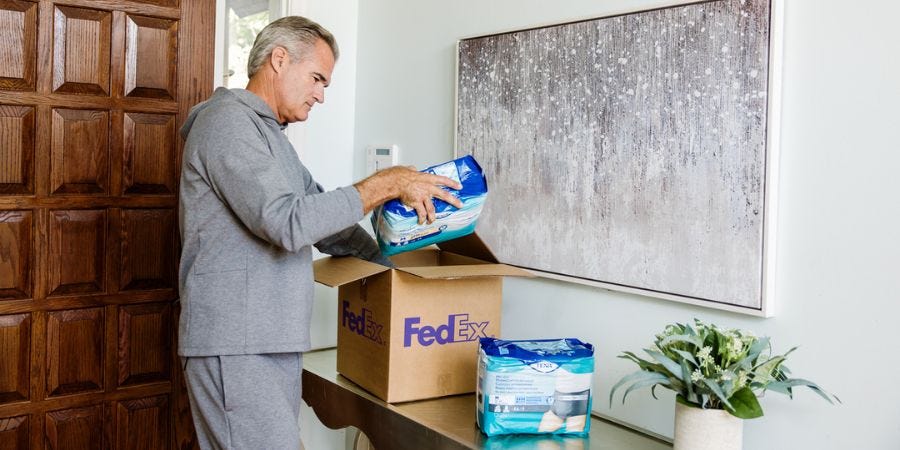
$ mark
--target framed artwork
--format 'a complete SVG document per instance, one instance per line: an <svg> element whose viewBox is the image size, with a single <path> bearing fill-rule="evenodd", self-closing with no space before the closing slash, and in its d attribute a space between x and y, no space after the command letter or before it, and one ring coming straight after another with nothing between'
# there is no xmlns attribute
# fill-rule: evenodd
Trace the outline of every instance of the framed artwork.
<svg viewBox="0 0 900 450"><path fill-rule="evenodd" d="M458 42L456 136L456 155L472 154L486 171L490 192L476 232L501 262L532 269L544 275L624 291L763 316L773 315L772 288L774 262L775 184L777 180L780 2L776 0L720 0L699 2L465 39Z"/></svg>

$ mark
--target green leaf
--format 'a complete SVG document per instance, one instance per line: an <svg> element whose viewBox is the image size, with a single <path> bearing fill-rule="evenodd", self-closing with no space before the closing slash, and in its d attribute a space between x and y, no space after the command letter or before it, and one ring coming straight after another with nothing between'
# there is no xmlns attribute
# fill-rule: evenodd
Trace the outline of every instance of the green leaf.
<svg viewBox="0 0 900 450"><path fill-rule="evenodd" d="M664 368L663 366L657 363L643 359L631 352L622 352L624 353L618 357L620 358L627 359L632 361L636 363L641 369L645 370L658 372L662 372Z"/></svg>
<svg viewBox="0 0 900 450"><path fill-rule="evenodd" d="M786 379L788 380L773 382L768 384L764 389L789 395L792 399L792 388L798 386L807 387L833 405L832 397L840 403L842 403L838 397L830 394L813 382L803 379Z"/></svg>
<svg viewBox="0 0 900 450"><path fill-rule="evenodd" d="M670 349L674 352L681 356L683 360L687 361L691 363L696 367L700 367L699 363L696 360L692 354L683 350L675 349Z"/></svg>
<svg viewBox="0 0 900 450"><path fill-rule="evenodd" d="M670 382L668 378L662 377L663 379L658 379L656 380L652 379L648 379L641 381L636 382L627 389L623 395L622 403L624 404L626 398L629 393L637 389L643 388L643 387L660 385L669 386Z"/></svg>
<svg viewBox="0 0 900 450"><path fill-rule="evenodd" d="M680 381L685 382L681 377L681 366L677 363L668 357L658 352L650 350L645 350L650 356L663 365L668 372L673 376Z"/></svg>
<svg viewBox="0 0 900 450"><path fill-rule="evenodd" d="M727 369L735 371L738 368L743 368L747 370L751 370L758 359L762 351L769 346L769 338L765 337L758 340L750 347L746 356L742 359L730 365Z"/></svg>
<svg viewBox="0 0 900 450"><path fill-rule="evenodd" d="M734 387L734 380L736 376L733 372L727 371L724 373L730 375L730 379L727 379L723 381L721 386L724 393L725 392L732 392L732 391Z"/></svg>
<svg viewBox="0 0 900 450"><path fill-rule="evenodd" d="M671 335L662 340L658 345L660 347L679 342L683 342L691 344L698 348L702 347L702 341L695 336L675 335Z"/></svg>
<svg viewBox="0 0 900 450"><path fill-rule="evenodd" d="M778 374L777 368L784 360L784 356L775 356L753 368L753 372L756 380L765 384L770 380L777 378Z"/></svg>
<svg viewBox="0 0 900 450"><path fill-rule="evenodd" d="M752 369L757 360L761 357L763 350L771 349L771 345L769 342L769 338L763 337L756 340L747 352L747 356L743 359L731 367L739 366L745 368L748 370Z"/></svg>
<svg viewBox="0 0 900 450"><path fill-rule="evenodd" d="M655 380L655 382L668 381L668 378L664 375L659 373L641 370L639 370L624 377L611 388L609 398L610 408L612 407L612 403L615 392L621 387L629 383L639 383L648 380ZM625 400L625 396L623 396L623 405Z"/></svg>
<svg viewBox="0 0 900 450"><path fill-rule="evenodd" d="M726 407L726 409L732 407L721 388L714 382L708 379L704 378L702 381L717 397Z"/></svg>
<svg viewBox="0 0 900 450"><path fill-rule="evenodd" d="M681 360L681 367L683 379L686 388L684 393L686 393L689 400L693 401L696 397L694 393L691 376L691 371L688 365L686 360Z"/></svg>
<svg viewBox="0 0 900 450"><path fill-rule="evenodd" d="M752 356L754 360L761 354L763 350L770 347L770 337L762 337L755 341L748 352L748 356Z"/></svg>
<svg viewBox="0 0 900 450"><path fill-rule="evenodd" d="M639 357L632 352L628 351L626 351L622 354L617 357L624 359L627 359L632 361L640 365L642 363L650 363L650 361L647 361Z"/></svg>
<svg viewBox="0 0 900 450"><path fill-rule="evenodd" d="M785 375L784 379L787 379L787 374L788 376L791 372L789 368L786 365L782 364L777 368L779 369L781 373Z"/></svg>
<svg viewBox="0 0 900 450"><path fill-rule="evenodd" d="M658 384L651 386L651 395L654 399L658 400L658 398L655 392L656 387L657 387L660 385ZM672 389L672 387L670 384L666 384L665 387Z"/></svg>
<svg viewBox="0 0 900 450"><path fill-rule="evenodd" d="M763 412L757 398L750 388L745 387L736 391L729 400L731 407L726 407L726 410L736 417L743 419L751 419L763 416Z"/></svg>
<svg viewBox="0 0 900 450"><path fill-rule="evenodd" d="M793 399L793 395L792 388L789 384L784 382L779 381L777 382L771 382L765 385L763 389L767 391L771 391L787 395L789 398Z"/></svg>

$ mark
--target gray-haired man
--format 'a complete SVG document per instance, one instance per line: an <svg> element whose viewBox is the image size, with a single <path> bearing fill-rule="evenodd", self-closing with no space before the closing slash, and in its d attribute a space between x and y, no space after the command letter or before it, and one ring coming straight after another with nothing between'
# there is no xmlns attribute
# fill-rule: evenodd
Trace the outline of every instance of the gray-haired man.
<svg viewBox="0 0 900 450"><path fill-rule="evenodd" d="M401 167L386 169L354 185L324 192L300 161L283 131L288 123L306 120L313 105L322 102L339 51L332 35L316 23L300 17L286 17L269 24L256 38L248 63L249 84L244 89L217 89L211 98L193 109L181 131L186 140L180 188L179 216L183 248L179 273L182 308L178 340L196 429L201 449L299 449L299 423L301 352L308 350L310 315L313 296L312 245L331 255L353 255L388 265L370 236L355 223L380 203L396 197L417 210L421 221L434 221L433 197L461 206L441 185L460 188L453 180Z"/></svg>

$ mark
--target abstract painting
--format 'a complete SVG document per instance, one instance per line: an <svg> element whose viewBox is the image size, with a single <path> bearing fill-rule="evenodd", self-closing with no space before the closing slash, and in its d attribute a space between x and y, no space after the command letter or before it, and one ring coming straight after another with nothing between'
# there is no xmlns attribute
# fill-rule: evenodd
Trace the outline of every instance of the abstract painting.
<svg viewBox="0 0 900 450"><path fill-rule="evenodd" d="M461 40L458 44L456 154L472 154L485 170L490 190L477 232L501 262L632 292L765 315L767 283L773 210L771 198L776 145L774 48L772 44L773 5L767 0L725 0L694 3Z"/></svg>

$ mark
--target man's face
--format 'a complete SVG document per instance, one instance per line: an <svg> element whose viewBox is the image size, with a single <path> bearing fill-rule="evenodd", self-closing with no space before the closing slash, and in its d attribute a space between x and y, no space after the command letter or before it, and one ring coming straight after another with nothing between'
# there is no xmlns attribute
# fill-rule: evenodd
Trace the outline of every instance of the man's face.
<svg viewBox="0 0 900 450"><path fill-rule="evenodd" d="M320 39L308 53L299 61L290 61L282 66L276 82L277 112L278 118L283 122L293 123L306 120L312 107L317 103L324 103L325 99L324 89L329 85L335 61L329 45Z"/></svg>

